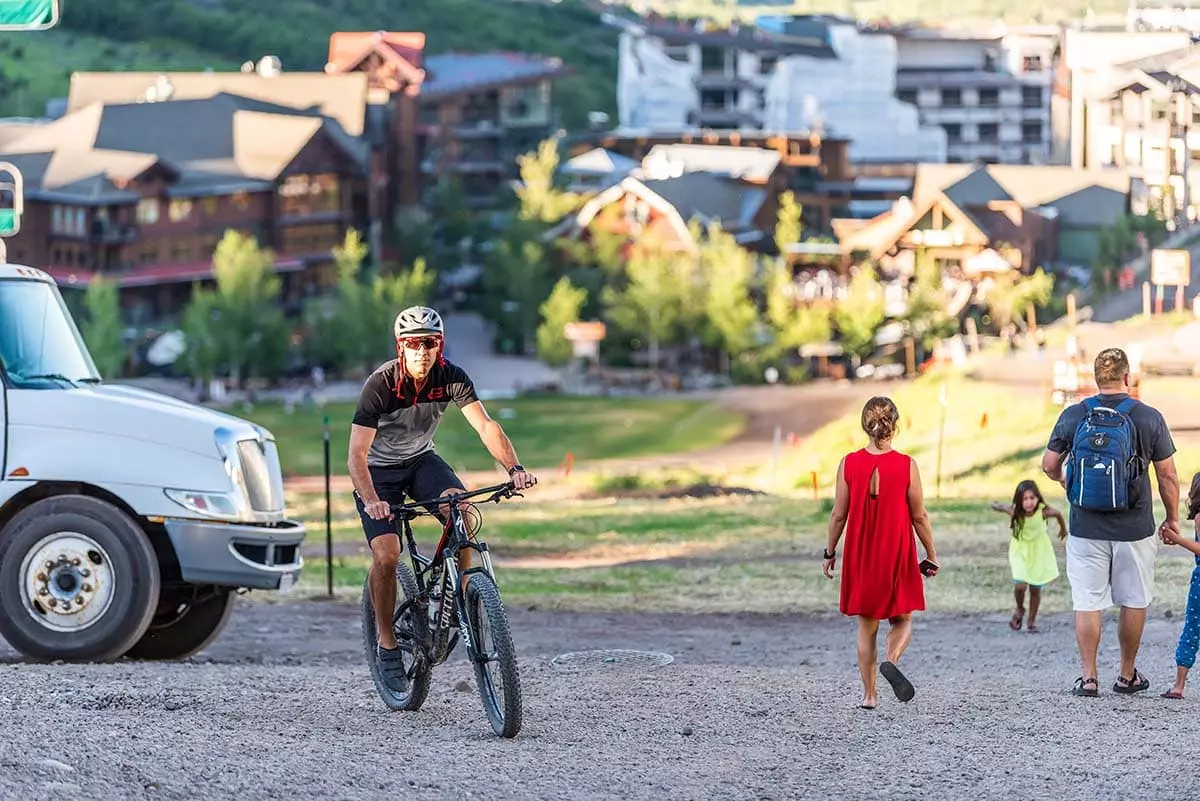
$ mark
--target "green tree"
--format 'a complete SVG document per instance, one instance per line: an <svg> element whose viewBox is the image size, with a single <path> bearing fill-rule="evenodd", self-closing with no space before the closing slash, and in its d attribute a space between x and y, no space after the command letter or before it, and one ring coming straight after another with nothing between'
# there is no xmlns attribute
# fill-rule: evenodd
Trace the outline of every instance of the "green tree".
<svg viewBox="0 0 1200 801"><path fill-rule="evenodd" d="M557 141L552 138L542 141L536 151L522 155L517 158L520 174L520 181L515 191L520 205L519 219L550 224L557 222L578 207L580 199L578 195L559 189L554 182L559 162Z"/></svg>
<svg viewBox="0 0 1200 801"><path fill-rule="evenodd" d="M803 232L802 219L802 206L796 201L794 192L788 190L780 195L774 237L774 241L781 258L786 260L787 249L790 245L800 241Z"/></svg>
<svg viewBox="0 0 1200 801"><path fill-rule="evenodd" d="M780 264L770 270L764 289L766 320L769 326L770 341L765 354L768 360L774 360L795 352L804 345L828 342L832 335L831 310L826 304L801 305L794 299L794 283L788 266Z"/></svg>
<svg viewBox="0 0 1200 801"><path fill-rule="evenodd" d="M755 257L739 245L732 235L722 230L719 222L708 225L707 235L702 241L699 258L700 309L703 315L708 344L718 349L727 356L735 358L752 349L756 345L759 314L757 307L751 296L751 286L756 270Z"/></svg>
<svg viewBox="0 0 1200 801"><path fill-rule="evenodd" d="M83 298L85 314L81 333L102 377L115 378L122 374L127 355L122 333L123 329L120 312L119 291L115 282L97 275L88 285Z"/></svg>
<svg viewBox="0 0 1200 801"><path fill-rule="evenodd" d="M566 337L564 331L567 324L579 321L581 312L586 303L588 294L585 289L574 286L568 278L562 277L556 284L540 310L542 321L536 332L536 345L538 357L547 364L553 367L560 367L569 363L573 355L573 345Z"/></svg>
<svg viewBox="0 0 1200 801"><path fill-rule="evenodd" d="M494 250L488 254L483 280L485 295L484 312L495 327L502 341L502 349L524 353L534 342L536 329L540 321L540 308L550 293L554 280L545 248L537 237L537 226L518 222L505 231Z"/></svg>
<svg viewBox="0 0 1200 801"><path fill-rule="evenodd" d="M1021 277L1015 270L996 276L992 284L987 288L984 300L997 328L1002 330L1024 313L1028 307L1041 308L1049 303L1053 294L1054 277L1039 267L1034 273L1026 277Z"/></svg>
<svg viewBox="0 0 1200 801"><path fill-rule="evenodd" d="M281 370L286 353L286 325L278 300L282 282L274 271L274 254L268 249L262 249L252 237L230 229L219 243L213 257L214 289L196 289L185 317L191 334L203 340L211 336L212 343L194 343L199 348L214 347L217 359L228 368L231 379L238 385L246 378L254 376L273 377ZM198 328L207 325L207 331L202 333Z"/></svg>
<svg viewBox="0 0 1200 801"><path fill-rule="evenodd" d="M949 299L943 288L941 271L935 260L922 250L916 253L914 275L908 292L908 307L904 318L914 339L924 351L929 351L939 339L952 335L957 328L957 322L946 310Z"/></svg>
<svg viewBox="0 0 1200 801"><path fill-rule="evenodd" d="M610 285L604 288L602 295L608 318L624 333L648 344L651 367L658 367L660 346L676 341L681 321L685 317L684 298L690 291L686 284L691 273L691 256L638 246L633 252L627 266L627 284L622 290Z"/></svg>
<svg viewBox="0 0 1200 801"><path fill-rule="evenodd" d="M220 321L217 293L203 288L197 283L193 287L192 299L183 311L181 325L186 343L186 349L182 361L189 375L202 384L202 394L207 395L207 384L215 378L222 363L222 346L217 337Z"/></svg>
<svg viewBox="0 0 1200 801"><path fill-rule="evenodd" d="M845 297L836 304L833 315L839 339L845 351L853 357L860 359L869 355L873 349L876 332L885 319L885 310L883 292L875 276L873 265L863 263L851 278Z"/></svg>

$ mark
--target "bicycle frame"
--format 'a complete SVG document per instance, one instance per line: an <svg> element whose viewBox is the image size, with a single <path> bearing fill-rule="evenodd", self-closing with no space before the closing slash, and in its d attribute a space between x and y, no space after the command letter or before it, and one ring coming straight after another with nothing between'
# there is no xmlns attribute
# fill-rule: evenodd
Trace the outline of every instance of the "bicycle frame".
<svg viewBox="0 0 1200 801"><path fill-rule="evenodd" d="M413 616L422 648L435 664L444 661L457 643L457 637L450 639L451 621L454 611L465 608L464 579L474 573L485 573L494 580L494 574L487 543L470 538L460 505L471 498L490 495L484 502L497 502L502 498L520 495L511 483L431 499L392 505L397 533L408 549L414 576L417 583L418 597L407 600L396 610L394 622L417 601L421 604ZM431 556L421 554L413 535L411 520L424 515L437 516L430 509L449 505L439 542ZM429 579L439 568L441 572L437 582L441 586L440 603L432 626L428 615L431 590L435 584ZM473 661L477 658L476 648L464 615L459 614L458 626ZM464 570L460 568L460 554L467 549L478 552L481 564Z"/></svg>

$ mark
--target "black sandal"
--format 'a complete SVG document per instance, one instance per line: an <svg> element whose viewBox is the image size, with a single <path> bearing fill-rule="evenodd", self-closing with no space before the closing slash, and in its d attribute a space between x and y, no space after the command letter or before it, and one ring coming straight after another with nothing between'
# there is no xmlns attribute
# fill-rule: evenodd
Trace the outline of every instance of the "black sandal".
<svg viewBox="0 0 1200 801"><path fill-rule="evenodd" d="M1149 680L1141 674L1135 668L1134 675L1130 680L1120 675L1113 686L1113 691L1122 694L1132 694L1149 689L1150 684Z"/></svg>
<svg viewBox="0 0 1200 801"><path fill-rule="evenodd" d="M1083 697L1098 697L1098 682L1096 678L1090 678L1078 677L1072 690L1072 695ZM1088 689L1088 685L1091 685L1091 689Z"/></svg>
<svg viewBox="0 0 1200 801"><path fill-rule="evenodd" d="M879 671L891 686L898 700L905 702L911 701L915 694L915 690L912 684L903 674L895 664L889 661L885 661L880 664Z"/></svg>

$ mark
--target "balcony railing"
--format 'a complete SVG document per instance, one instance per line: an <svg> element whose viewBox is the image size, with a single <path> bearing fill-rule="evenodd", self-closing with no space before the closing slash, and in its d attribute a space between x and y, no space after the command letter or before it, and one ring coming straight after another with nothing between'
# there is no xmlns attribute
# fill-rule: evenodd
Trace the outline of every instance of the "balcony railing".
<svg viewBox="0 0 1200 801"><path fill-rule="evenodd" d="M121 224L98 222L93 224L89 237L90 243L103 245L116 244L125 244L135 241L138 237L139 231L138 226L131 224Z"/></svg>

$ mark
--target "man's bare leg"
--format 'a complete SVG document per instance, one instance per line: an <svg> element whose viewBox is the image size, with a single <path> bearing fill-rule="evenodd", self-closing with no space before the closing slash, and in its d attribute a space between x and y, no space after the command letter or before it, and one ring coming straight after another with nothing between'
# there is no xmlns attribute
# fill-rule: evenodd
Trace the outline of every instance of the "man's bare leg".
<svg viewBox="0 0 1200 801"><path fill-rule="evenodd" d="M390 650L397 648L394 626L394 617L397 597L396 570L401 553L401 547L398 534L386 534L374 538L371 542L372 560L370 571L370 586L378 633L378 643L382 648Z"/></svg>

